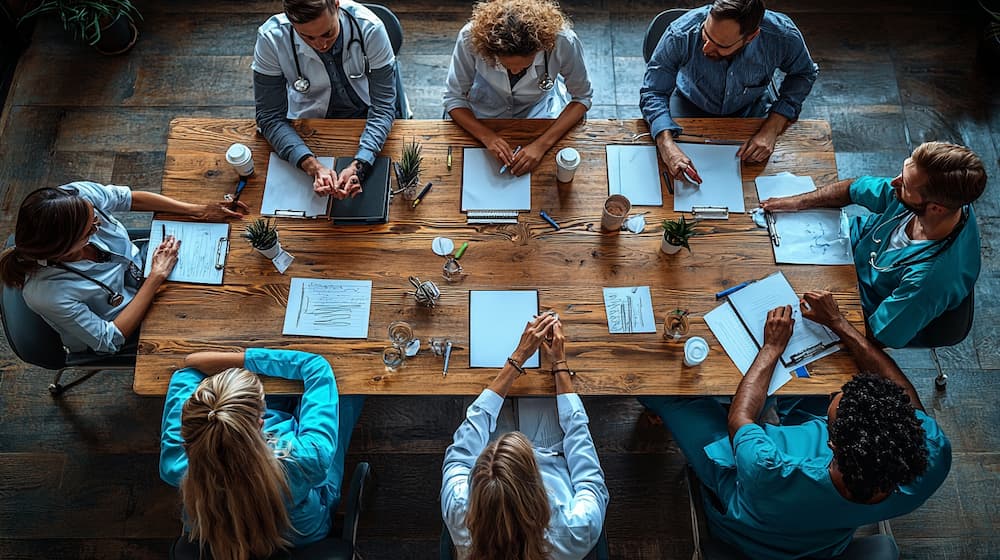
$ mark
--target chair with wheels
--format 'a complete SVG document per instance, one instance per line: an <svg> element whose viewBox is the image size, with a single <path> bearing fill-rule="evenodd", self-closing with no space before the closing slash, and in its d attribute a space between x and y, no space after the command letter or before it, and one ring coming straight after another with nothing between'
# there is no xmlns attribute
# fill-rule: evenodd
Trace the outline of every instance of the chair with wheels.
<svg viewBox="0 0 1000 560"><path fill-rule="evenodd" d="M391 10L379 4L366 4L362 4L373 12L382 21L390 40L394 55L397 57L395 64L395 87L397 95L396 100L396 118L411 119L413 115L403 86L398 55L403 43L403 30L400 22Z"/></svg>
<svg viewBox="0 0 1000 560"><path fill-rule="evenodd" d="M597 543L583 560L609 560L610 555L606 531L602 526L601 534ZM454 551L454 544L447 526L443 526L439 546L439 556L440 560L454 560L455 556Z"/></svg>
<svg viewBox="0 0 1000 560"><path fill-rule="evenodd" d="M734 546L712 537L704 511L704 493L709 490L703 486L692 468L688 465L685 470L685 480L688 492L694 547L693 560L751 560ZM878 526L879 534L862 537L855 537L845 550L834 560L898 560L899 550L893 537L888 521L879 521Z"/></svg>
<svg viewBox="0 0 1000 560"><path fill-rule="evenodd" d="M271 556L268 560L292 559L297 560L352 560L360 557L357 553L357 530L364 503L366 489L371 478L371 466L366 462L360 462L354 470L345 505L343 528L338 535L334 529L327 538L312 544L279 552ZM189 541L186 535L182 535L172 544L169 555L170 560L211 560L210 551L206 550L205 555L200 555L198 543ZM332 517L336 512L331 512Z"/></svg>
<svg viewBox="0 0 1000 560"><path fill-rule="evenodd" d="M927 348L931 350L932 356L938 371L938 375L935 381L936 388L944 388L947 383L947 376L941 370L936 352L937 348L952 346L959 344L967 337L971 330L974 317L974 290L972 290L966 298L956 307L943 313L933 320L918 333L911 342L907 344L905 348Z"/></svg>
<svg viewBox="0 0 1000 560"><path fill-rule="evenodd" d="M23 362L57 372L47 389L53 396L57 396L88 379L98 372L105 370L134 370L138 338L138 332L131 337L120 351L114 354L100 354L92 351L80 352L67 352L57 332L25 304L21 289L3 285L0 301L0 314L5 335L11 349ZM144 253L149 230L130 230L128 235L140 245L140 251ZM61 383L63 374L73 369L82 371L83 375L65 385ZM15 240L13 235L6 240L5 248L13 246Z"/></svg>

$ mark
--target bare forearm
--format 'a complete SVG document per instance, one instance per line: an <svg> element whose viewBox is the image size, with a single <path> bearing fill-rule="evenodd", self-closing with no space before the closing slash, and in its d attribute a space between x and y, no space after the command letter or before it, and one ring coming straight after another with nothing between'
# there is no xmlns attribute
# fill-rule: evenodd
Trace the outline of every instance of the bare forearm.
<svg viewBox="0 0 1000 560"><path fill-rule="evenodd" d="M163 283L164 279L151 277L146 279L134 298L132 300L113 321L116 327L126 338L133 334L140 325L152 303L159 286Z"/></svg>
<svg viewBox="0 0 1000 560"><path fill-rule="evenodd" d="M452 119L471 135L481 142L485 144L484 137L493 134L494 131L482 123L473 113L470 109L464 108L456 108L449 113Z"/></svg>
<svg viewBox="0 0 1000 560"><path fill-rule="evenodd" d="M731 440L742 426L754 422L763 409L772 373L782 352L782 348L772 345L765 344L739 385L731 405L728 420L729 433Z"/></svg>
<svg viewBox="0 0 1000 560"><path fill-rule="evenodd" d="M563 110L560 115L538 139L539 142L543 142L547 149L554 145L574 126L583 118L587 111L586 107L582 104L578 102L570 102Z"/></svg>
<svg viewBox="0 0 1000 560"><path fill-rule="evenodd" d="M861 371L873 373L890 380L904 389L916 409L924 410L915 389L893 359L875 345L842 316L828 327L838 335L851 354Z"/></svg>
<svg viewBox="0 0 1000 560"><path fill-rule="evenodd" d="M798 210L813 208L840 208L851 204L850 193L850 186L854 180L850 179L848 180L840 181L818 189L814 191L790 197L790 201L794 202Z"/></svg>
<svg viewBox="0 0 1000 560"><path fill-rule="evenodd" d="M132 203L131 210L135 211L162 212L181 215L195 215L199 213L203 210L204 206L187 203L170 198L159 194L140 191L133 191L132 196Z"/></svg>
<svg viewBox="0 0 1000 560"><path fill-rule="evenodd" d="M767 119L763 122L759 132L769 134L776 137L783 133L790 122L788 118L781 114L772 112L768 115Z"/></svg>
<svg viewBox="0 0 1000 560"><path fill-rule="evenodd" d="M242 368L245 364L245 352L199 352L188 355L185 359L185 366L194 368L208 375L213 375L230 368Z"/></svg>

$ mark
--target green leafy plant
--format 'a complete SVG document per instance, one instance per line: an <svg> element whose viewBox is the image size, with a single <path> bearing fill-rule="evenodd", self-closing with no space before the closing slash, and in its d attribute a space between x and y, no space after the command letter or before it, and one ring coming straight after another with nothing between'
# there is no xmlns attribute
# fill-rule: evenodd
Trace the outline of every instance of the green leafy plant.
<svg viewBox="0 0 1000 560"><path fill-rule="evenodd" d="M255 249L262 250L267 250L274 246L278 240L277 229L270 219L258 218L246 227L242 235Z"/></svg>
<svg viewBox="0 0 1000 560"><path fill-rule="evenodd" d="M664 220L662 224L663 228L663 236L667 243L676 246L683 247L691 251L689 243L690 238L701 234L695 229L697 221L686 222L684 215L676 220Z"/></svg>
<svg viewBox="0 0 1000 560"><path fill-rule="evenodd" d="M400 161L400 174L399 179L401 188L405 186L411 186L417 184L422 167L422 145L414 139L410 142L404 145Z"/></svg>
<svg viewBox="0 0 1000 560"><path fill-rule="evenodd" d="M96 44L101 40L102 32L102 25L106 26L122 15L132 22L142 19L138 10L130 0L43 0L38 6L23 15L18 24L42 14L55 14L59 16L65 30L72 33L77 38L92 46Z"/></svg>

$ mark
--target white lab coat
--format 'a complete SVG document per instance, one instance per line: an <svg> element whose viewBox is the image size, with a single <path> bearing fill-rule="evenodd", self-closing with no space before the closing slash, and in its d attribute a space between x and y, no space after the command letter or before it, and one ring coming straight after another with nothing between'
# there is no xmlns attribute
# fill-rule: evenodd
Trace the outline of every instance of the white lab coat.
<svg viewBox="0 0 1000 560"><path fill-rule="evenodd" d="M285 76L288 99L288 118L325 118L331 95L331 84L324 63L314 49L305 43L294 31L285 14L281 13L270 17L258 30L252 69L265 76ZM341 0L340 9L354 15L358 22L371 69L375 70L396 63L388 36L380 19L366 7L351 0ZM351 24L347 15L341 14L340 20L344 42L343 68L350 84L361 100L367 105L371 105L368 76L363 74L364 64L361 47L357 41L357 29ZM305 94L297 91L292 87L298 77L289 38L293 34L303 77L309 80L310 88ZM349 78L360 74L361 78Z"/></svg>
<svg viewBox="0 0 1000 560"><path fill-rule="evenodd" d="M468 108L479 118L557 118L570 101L579 102L589 109L592 103L593 90L587 72L579 39L571 29L564 29L558 34L554 49L548 53L548 73L557 85L547 92L538 87L539 80L545 73L545 51L538 52L526 73L511 89L507 71L502 65L487 61L475 52L470 41L471 22L459 32L449 71L443 102L446 114L456 108Z"/></svg>

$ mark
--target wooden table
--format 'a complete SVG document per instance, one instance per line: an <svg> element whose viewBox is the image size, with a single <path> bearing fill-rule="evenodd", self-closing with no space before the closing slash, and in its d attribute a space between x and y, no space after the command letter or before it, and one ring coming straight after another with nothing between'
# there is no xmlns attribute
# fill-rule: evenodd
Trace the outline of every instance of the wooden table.
<svg viewBox="0 0 1000 560"><path fill-rule="evenodd" d="M222 287L169 283L162 287L142 329L133 390L144 395L164 395L171 375L189 352L264 347L304 350L324 355L333 365L341 394L478 394L495 375L496 369L469 369L468 291L474 289L538 289L541 308L557 309L567 330L569 365L578 372L575 385L581 395L732 394L742 377L701 318L717 304L714 293L745 280L759 278L780 268L797 291L831 289L852 323L863 328L853 266L775 265L767 231L756 227L748 215L733 214L728 221L703 222L711 233L693 240L692 249L669 257L659 251L662 218L675 217L670 196L664 192L664 206L632 208L649 212L644 234L599 232L602 203L607 195L605 144L630 142L634 134L649 132L643 120L591 120L568 133L532 175L532 209L515 225L469 226L459 208L463 147L478 144L451 121L397 121L382 153L398 158L404 142L414 138L423 144L424 163L423 182L433 181L434 188L415 211L401 200L393 201L388 225L333 227L325 220L280 219L281 244L297 258L284 276L239 237L243 225L234 222L230 236L232 242ZM236 174L223 158L227 147L237 141L252 148L257 169L241 199L259 212L270 148L249 120L178 118L171 123L162 193L191 202L212 202L235 188ZM281 335L291 277L373 280L371 316L367 341ZM754 177L786 171L813 176L819 186L838 179L829 125L825 121L799 121L781 136L768 165L742 165L746 208L757 206ZM660 333L609 335L601 287L649 285ZM305 140L318 154L352 156L364 121L306 120L297 123ZM809 366L812 377L791 380L781 391L787 394L823 394L837 389L858 369L842 351ZM699 367L682 366L683 345L662 340L663 316L678 307L691 310L691 334L707 338L711 356ZM389 322L406 319L426 346L399 371L388 372L380 361ZM437 235L471 243L461 262L470 276L462 284L448 285L441 278L442 259L431 252L431 242ZM746 139L759 127L759 119L694 119L683 121L685 131L730 139ZM583 160L572 185L556 185L554 154L565 145L577 148ZM419 308L409 294L408 275L436 281L443 294L435 309ZM518 120L492 123L513 144L527 144L548 122ZM514 384L515 394L553 394L552 376L536 371ZM455 341L448 376L442 377L442 360L426 349L428 338L446 336ZM301 383L268 379L268 391L301 391ZM549 212L563 227L556 232L537 215L540 208ZM453 146L453 170L446 169L447 147Z"/></svg>

